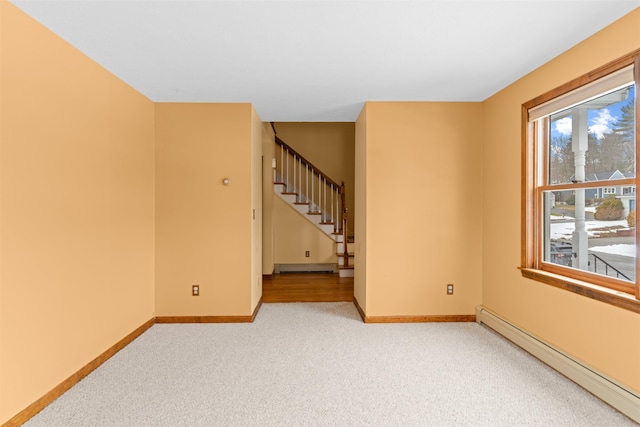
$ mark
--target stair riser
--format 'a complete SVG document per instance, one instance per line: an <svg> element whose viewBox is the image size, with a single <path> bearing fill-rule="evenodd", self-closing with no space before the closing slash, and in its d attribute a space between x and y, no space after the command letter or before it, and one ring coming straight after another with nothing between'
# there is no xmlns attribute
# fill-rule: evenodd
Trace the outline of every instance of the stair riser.
<svg viewBox="0 0 640 427"><path fill-rule="evenodd" d="M326 234L331 235L331 232L332 234L334 230L334 226L332 224L326 225L328 224L319 224L319 226Z"/></svg>
<svg viewBox="0 0 640 427"><path fill-rule="evenodd" d="M352 269L341 269L343 270L339 270L339 277L354 277L354 270Z"/></svg>
<svg viewBox="0 0 640 427"><path fill-rule="evenodd" d="M344 257L338 256L338 265L340 266L344 266ZM349 266L355 266L355 261L353 257L349 257Z"/></svg>
<svg viewBox="0 0 640 427"><path fill-rule="evenodd" d="M280 197L281 197L288 203L292 205L294 204L296 200L296 196L294 195L288 194L284 194L280 193Z"/></svg>
<svg viewBox="0 0 640 427"><path fill-rule="evenodd" d="M342 236L339 236L342 238L338 241L337 246L337 253L343 253L344 251L344 246ZM354 243L349 243L347 246L348 252L353 253L354 249Z"/></svg>
<svg viewBox="0 0 640 427"><path fill-rule="evenodd" d="M320 225L320 221L321 223L322 221L321 215L311 214L308 213L308 210L304 210L303 212L300 212L307 217L307 219L317 225Z"/></svg>
<svg viewBox="0 0 640 427"><path fill-rule="evenodd" d="M300 213L304 215L306 215L308 211L308 205L293 205L294 208Z"/></svg>

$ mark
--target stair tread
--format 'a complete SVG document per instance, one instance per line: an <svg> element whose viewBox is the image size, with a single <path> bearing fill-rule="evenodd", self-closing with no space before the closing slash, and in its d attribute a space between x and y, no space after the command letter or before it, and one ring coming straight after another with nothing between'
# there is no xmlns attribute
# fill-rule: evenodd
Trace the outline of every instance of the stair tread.
<svg viewBox="0 0 640 427"><path fill-rule="evenodd" d="M352 265L347 266L343 266L339 265L338 268L340 270L350 270L354 269L354 266Z"/></svg>
<svg viewBox="0 0 640 427"><path fill-rule="evenodd" d="M287 195L298 195L298 193L294 192L283 192L280 194Z"/></svg>
<svg viewBox="0 0 640 427"><path fill-rule="evenodd" d="M310 211L306 213L309 215L320 215L323 213L320 211Z"/></svg>
<svg viewBox="0 0 640 427"><path fill-rule="evenodd" d="M325 225L334 225L334 222L321 222L318 224Z"/></svg>
<svg viewBox="0 0 640 427"><path fill-rule="evenodd" d="M348 256L350 257L354 257L356 255L352 252L348 252ZM342 257L344 256L344 253L341 253L337 252L336 255Z"/></svg>
<svg viewBox="0 0 640 427"><path fill-rule="evenodd" d="M308 205L311 203L307 202L294 202L295 205Z"/></svg>
<svg viewBox="0 0 640 427"><path fill-rule="evenodd" d="M284 182L274 182L274 185L286 185L286 183Z"/></svg>

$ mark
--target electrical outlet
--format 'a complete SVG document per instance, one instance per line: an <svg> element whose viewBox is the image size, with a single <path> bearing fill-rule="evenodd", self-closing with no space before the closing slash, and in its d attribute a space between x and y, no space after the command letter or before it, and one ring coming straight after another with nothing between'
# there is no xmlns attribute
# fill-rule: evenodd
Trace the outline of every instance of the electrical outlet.
<svg viewBox="0 0 640 427"><path fill-rule="evenodd" d="M447 295L453 295L454 293L454 285L452 284L447 284Z"/></svg>
<svg viewBox="0 0 640 427"><path fill-rule="evenodd" d="M192 296L199 296L199 285L193 285L192 288Z"/></svg>
<svg viewBox="0 0 640 427"><path fill-rule="evenodd" d="M309 257L310 255L310 251L306 250L308 251L305 251L305 257Z"/></svg>

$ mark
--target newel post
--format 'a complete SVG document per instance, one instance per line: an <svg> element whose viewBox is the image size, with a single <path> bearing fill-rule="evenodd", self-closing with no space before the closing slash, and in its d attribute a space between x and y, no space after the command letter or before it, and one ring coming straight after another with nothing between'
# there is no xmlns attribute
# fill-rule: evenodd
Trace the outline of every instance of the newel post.
<svg viewBox="0 0 640 427"><path fill-rule="evenodd" d="M344 262L343 263L344 267L348 267L349 263L348 246L347 248L348 241L347 243L348 237L347 226L348 210L346 206L345 184L343 180L341 183L341 200L343 217L342 219L343 225L342 223L343 229L343 258Z"/></svg>

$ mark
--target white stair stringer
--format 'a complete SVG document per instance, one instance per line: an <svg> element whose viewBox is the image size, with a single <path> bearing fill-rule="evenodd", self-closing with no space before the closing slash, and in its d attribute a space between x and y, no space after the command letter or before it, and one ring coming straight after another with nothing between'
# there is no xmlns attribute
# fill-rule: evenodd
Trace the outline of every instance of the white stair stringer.
<svg viewBox="0 0 640 427"><path fill-rule="evenodd" d="M337 269L340 277L354 277L354 257L352 253L349 253L349 257L348 266L345 267L343 235L334 233L335 229L334 224L322 224L323 217L322 212L314 213L310 213L310 205L307 203L296 203L298 198L296 194L283 194L286 185L282 183L274 183L274 192L284 201L328 236L336 242L336 253L338 261Z"/></svg>
<svg viewBox="0 0 640 427"><path fill-rule="evenodd" d="M334 234L334 224L321 224L323 215L319 214L309 214L309 204L296 204L296 195L290 194L283 194L282 192L283 184L274 184L274 191L279 197L302 215L308 220L332 239L337 242L342 242L343 238L342 234Z"/></svg>

